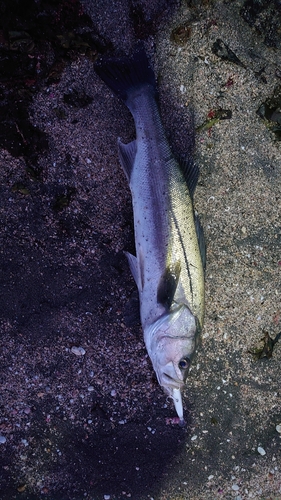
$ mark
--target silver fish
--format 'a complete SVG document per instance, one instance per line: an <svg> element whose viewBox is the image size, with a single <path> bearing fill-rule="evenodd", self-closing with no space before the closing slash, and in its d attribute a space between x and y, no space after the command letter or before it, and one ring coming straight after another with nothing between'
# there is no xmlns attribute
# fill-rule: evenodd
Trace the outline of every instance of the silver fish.
<svg viewBox="0 0 281 500"><path fill-rule="evenodd" d="M159 382L167 394L173 399L180 422L183 422L183 408L181 392L185 385L192 357L203 325L204 309L204 282L205 248L203 233L198 217L194 215L193 196L199 174L191 159L181 166L175 159L168 144L157 105L155 76L142 46L137 47L132 57L123 59L101 58L95 65L95 70L101 78L125 103L133 115L136 131L136 139L128 144L124 144L118 139L119 158L131 189L134 218L136 256L126 252L130 268L138 288L140 303L140 312L145 344Z"/></svg>

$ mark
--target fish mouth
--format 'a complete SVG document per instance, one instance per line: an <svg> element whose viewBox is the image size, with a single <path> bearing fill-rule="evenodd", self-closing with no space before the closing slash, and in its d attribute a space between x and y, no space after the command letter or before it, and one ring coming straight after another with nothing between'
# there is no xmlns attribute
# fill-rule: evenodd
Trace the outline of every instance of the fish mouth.
<svg viewBox="0 0 281 500"><path fill-rule="evenodd" d="M181 389L184 385L184 381L181 380L177 378L172 377L172 376L165 372L163 372L162 375L162 385L168 389L169 386L169 389Z"/></svg>
<svg viewBox="0 0 281 500"><path fill-rule="evenodd" d="M183 379L182 374L177 370L172 361L171 361L157 370L158 374L158 378L160 385L164 387L169 394L171 394L171 393L174 388L181 389L184 387L185 383Z"/></svg>
<svg viewBox="0 0 281 500"><path fill-rule="evenodd" d="M175 409L178 416L182 425L184 421L183 416L183 407L181 391L184 385L183 381L181 381L172 377L166 373L162 373L162 378L161 383L162 387L167 394L173 399Z"/></svg>

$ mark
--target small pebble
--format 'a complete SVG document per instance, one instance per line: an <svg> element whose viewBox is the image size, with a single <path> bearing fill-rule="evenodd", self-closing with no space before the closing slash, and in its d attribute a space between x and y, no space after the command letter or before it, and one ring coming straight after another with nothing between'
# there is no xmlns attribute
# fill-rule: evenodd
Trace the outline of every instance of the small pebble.
<svg viewBox="0 0 281 500"><path fill-rule="evenodd" d="M78 347L74 346L71 348L71 352L75 354L77 356L81 356L85 355L86 351L81 347Z"/></svg>
<svg viewBox="0 0 281 500"><path fill-rule="evenodd" d="M234 491L238 491L239 490L239 486L237 484L233 484L235 485L232 485L232 490Z"/></svg>
<svg viewBox="0 0 281 500"><path fill-rule="evenodd" d="M94 387L93 386L89 386L88 389L89 393L90 392L94 391Z"/></svg>
<svg viewBox="0 0 281 500"><path fill-rule="evenodd" d="M197 435L193 435L191 438L191 441L193 441L197 439Z"/></svg>
<svg viewBox="0 0 281 500"><path fill-rule="evenodd" d="M6 443L6 438L4 436L0 435L0 444L2 444Z"/></svg>
<svg viewBox="0 0 281 500"><path fill-rule="evenodd" d="M266 452L262 447L258 447L257 450L260 455L264 456L266 453Z"/></svg>
<svg viewBox="0 0 281 500"><path fill-rule="evenodd" d="M110 500L110 495L104 495L104 500Z"/></svg>
<svg viewBox="0 0 281 500"><path fill-rule="evenodd" d="M281 424L277 424L279 425L276 425L276 431L281 434Z"/></svg>

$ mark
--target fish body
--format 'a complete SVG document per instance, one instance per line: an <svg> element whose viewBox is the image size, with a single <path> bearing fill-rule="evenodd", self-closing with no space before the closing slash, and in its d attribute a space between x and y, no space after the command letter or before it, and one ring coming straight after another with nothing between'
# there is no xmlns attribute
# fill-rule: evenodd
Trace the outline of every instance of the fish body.
<svg viewBox="0 0 281 500"><path fill-rule="evenodd" d="M179 418L183 421L183 410L181 392L185 384L190 364L203 323L204 311L204 275L205 249L202 229L193 209L193 193L200 173L190 160L181 167L174 157L169 146L161 120L156 99L155 77L142 47L136 50L132 58L118 60L108 59L98 61L94 69L105 82L126 104L133 115L136 131L136 139L128 144L118 141L119 158L131 189L134 218L134 225L136 256L126 253L130 267L138 288L140 303L140 312L145 344L159 382L167 394L173 398Z"/></svg>

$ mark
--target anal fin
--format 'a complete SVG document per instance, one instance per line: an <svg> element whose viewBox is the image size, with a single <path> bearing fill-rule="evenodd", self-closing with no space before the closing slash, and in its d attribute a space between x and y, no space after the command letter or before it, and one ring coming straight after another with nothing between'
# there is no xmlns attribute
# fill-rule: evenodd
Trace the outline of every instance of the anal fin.
<svg viewBox="0 0 281 500"><path fill-rule="evenodd" d="M125 251L126 252L124 252L127 258L131 272L137 285L139 292L141 292L143 287L142 280L142 278L140 274L137 257L136 257L130 253Z"/></svg>
<svg viewBox="0 0 281 500"><path fill-rule="evenodd" d="M127 144L122 143L122 142L119 138L118 141L118 149L120 162L122 166L128 181L130 181L131 174L133 167L135 159L137 149L136 140L133 141Z"/></svg>

